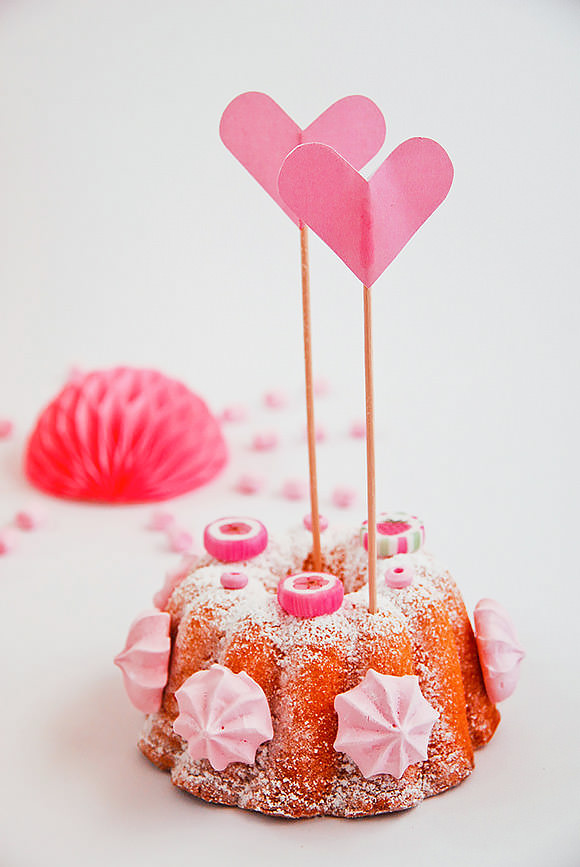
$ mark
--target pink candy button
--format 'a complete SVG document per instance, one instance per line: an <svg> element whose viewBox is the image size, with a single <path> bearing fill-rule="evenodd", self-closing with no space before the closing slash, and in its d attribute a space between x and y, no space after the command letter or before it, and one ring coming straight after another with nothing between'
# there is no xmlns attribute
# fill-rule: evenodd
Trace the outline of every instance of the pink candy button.
<svg viewBox="0 0 580 867"><path fill-rule="evenodd" d="M14 426L13 427L13 422L8 419L0 418L0 439L8 439L12 435Z"/></svg>
<svg viewBox="0 0 580 867"><path fill-rule="evenodd" d="M253 518L239 517L226 517L217 520L207 525L204 531L204 546L209 554L224 563L239 562L255 557L265 550L268 540L267 530L261 522Z"/></svg>
<svg viewBox="0 0 580 867"><path fill-rule="evenodd" d="M36 529L42 524L42 515L37 510L24 510L17 512L14 518L14 523L20 530L29 531Z"/></svg>
<svg viewBox="0 0 580 867"><path fill-rule="evenodd" d="M221 583L224 588L233 590L244 588L248 583L248 578L245 573L232 571L233 572L225 572L221 575L220 580Z"/></svg>
<svg viewBox="0 0 580 867"><path fill-rule="evenodd" d="M220 419L223 422L240 422L245 420L247 415L245 407L241 405L230 405L225 407L221 414Z"/></svg>
<svg viewBox="0 0 580 867"><path fill-rule="evenodd" d="M349 433L350 433L350 436L356 439L364 439L366 436L366 422L360 420L352 423Z"/></svg>
<svg viewBox="0 0 580 867"><path fill-rule="evenodd" d="M278 585L277 595L280 606L288 613L298 617L310 618L335 612L341 606L344 595L344 589L340 580L335 576L327 573L317 572L302 572L282 578Z"/></svg>
<svg viewBox="0 0 580 867"><path fill-rule="evenodd" d="M306 514L303 519L303 524L307 530L312 531L312 514ZM319 515L319 526L321 533L328 528L328 521L323 515Z"/></svg>
<svg viewBox="0 0 580 867"><path fill-rule="evenodd" d="M279 409L284 407L288 404L288 399L285 393L280 390L267 392L264 396L264 403L268 408Z"/></svg>
<svg viewBox="0 0 580 867"><path fill-rule="evenodd" d="M385 575L385 581L388 586L395 589L401 589L408 586L413 582L415 575L414 567L409 563L397 563L387 568Z"/></svg>

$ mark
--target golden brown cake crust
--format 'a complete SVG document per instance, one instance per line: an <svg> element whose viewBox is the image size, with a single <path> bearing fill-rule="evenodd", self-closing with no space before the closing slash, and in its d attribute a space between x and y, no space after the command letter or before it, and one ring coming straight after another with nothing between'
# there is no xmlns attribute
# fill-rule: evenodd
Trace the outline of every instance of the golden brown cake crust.
<svg viewBox="0 0 580 867"><path fill-rule="evenodd" d="M451 577L423 553L410 555L416 572L413 584L402 590L391 590L379 579L379 611L372 616L368 611L365 583L365 558L353 537L330 543L324 551L325 569L341 577L348 592L341 608L333 614L304 620L290 616L279 607L274 591L278 578L308 563L307 535L288 544L285 550L276 547L243 566L250 580L243 592L226 591L218 581L224 566L208 558L174 592L166 608L171 613L173 642L169 678L160 712L149 717L138 747L159 768L170 770L174 784L205 800L293 818L322 814L351 817L406 809L461 782L473 768L473 750L490 740L500 716L485 693L473 632L461 597ZM417 674L422 693L439 714L429 741L427 761L409 766L399 781L387 773L366 779L348 756L334 749L338 721L334 706L334 697L358 685L369 669L392 675ZM192 760L184 740L172 731L178 711L174 693L193 672L209 668L215 662L237 672L244 671L262 687L269 705L274 729L273 739L259 746L253 766L234 762L218 773L207 760Z"/></svg>

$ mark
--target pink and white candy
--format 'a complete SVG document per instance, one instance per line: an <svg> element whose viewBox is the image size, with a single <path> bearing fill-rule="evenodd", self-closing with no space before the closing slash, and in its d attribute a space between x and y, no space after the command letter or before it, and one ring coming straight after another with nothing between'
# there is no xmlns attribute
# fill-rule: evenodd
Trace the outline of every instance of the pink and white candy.
<svg viewBox="0 0 580 867"><path fill-rule="evenodd" d="M425 535L423 523L416 517L403 512L387 512L378 514L377 521L377 556L382 559L402 553L411 553L420 549L424 543ZM361 541L365 549L368 550L368 532L367 528L368 522L364 521L361 527L360 534Z"/></svg>
<svg viewBox="0 0 580 867"><path fill-rule="evenodd" d="M220 578L220 582L224 588L229 590L242 589L248 584L248 578L245 573L237 571L223 572Z"/></svg>
<svg viewBox="0 0 580 867"><path fill-rule="evenodd" d="M174 731L187 741L189 754L194 760L207 759L215 770L222 771L231 763L239 762L250 765L254 763L258 746L273 737L273 731L271 715L265 694L259 684L244 672L236 674L229 669L214 663L208 670L199 671L189 677L175 694L179 708L179 714L173 725Z"/></svg>
<svg viewBox="0 0 580 867"><path fill-rule="evenodd" d="M335 576L327 573L317 572L302 572L279 579L277 595L279 604L289 614L303 618L310 618L332 613L339 609L342 603L344 595L344 589L341 581Z"/></svg>
<svg viewBox="0 0 580 867"><path fill-rule="evenodd" d="M335 750L346 753L358 767L366 779L381 774L388 774L399 779L410 765L426 760L430 735L439 714L422 695L417 675L396 676L380 674L371 668L357 687L336 696L334 704L339 720L337 736L334 746Z"/></svg>
<svg viewBox="0 0 580 867"><path fill-rule="evenodd" d="M267 531L264 525L255 518L237 517L225 517L212 522L204 529L204 545L208 553L221 562L227 563L234 562L241 562L257 556L267 547L268 539Z"/></svg>
<svg viewBox="0 0 580 867"><path fill-rule="evenodd" d="M397 558L387 569L385 573L385 581L388 586L394 589L402 589L412 584L415 576L414 566L406 560Z"/></svg>
<svg viewBox="0 0 580 867"><path fill-rule="evenodd" d="M124 649L113 661L122 670L125 688L130 701L139 710L145 713L153 713L160 709L164 687L167 682L170 651L170 615L155 608L141 613L131 625Z"/></svg>
<svg viewBox="0 0 580 867"><path fill-rule="evenodd" d="M325 516L319 514L319 526L320 532L324 532L328 527L328 521ZM304 526L307 530L312 531L312 515L310 513L304 516L303 521Z"/></svg>
<svg viewBox="0 0 580 867"><path fill-rule="evenodd" d="M475 634L486 690L491 701L496 703L509 697L515 690L519 677L519 668L525 654L517 639L512 621L503 607L493 599L482 599L477 604L474 611Z"/></svg>

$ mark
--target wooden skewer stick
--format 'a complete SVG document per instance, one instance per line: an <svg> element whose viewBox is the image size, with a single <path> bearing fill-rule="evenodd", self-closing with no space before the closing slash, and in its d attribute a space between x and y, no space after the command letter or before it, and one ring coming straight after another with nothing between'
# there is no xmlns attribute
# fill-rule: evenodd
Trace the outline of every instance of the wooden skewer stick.
<svg viewBox="0 0 580 867"><path fill-rule="evenodd" d="M309 465L310 487L311 519L313 542L313 571L321 571L321 546L316 463L316 448L312 362L311 335L310 292L308 230L306 225L300 224L301 269L303 318L306 400L307 422L307 434Z"/></svg>
<svg viewBox="0 0 580 867"><path fill-rule="evenodd" d="M377 560L376 525L375 453L374 418L373 352L372 347L372 326L371 289L363 284L364 314L365 389L366 411L367 488L368 530L368 576L369 598L369 610L373 615L377 610L376 568Z"/></svg>

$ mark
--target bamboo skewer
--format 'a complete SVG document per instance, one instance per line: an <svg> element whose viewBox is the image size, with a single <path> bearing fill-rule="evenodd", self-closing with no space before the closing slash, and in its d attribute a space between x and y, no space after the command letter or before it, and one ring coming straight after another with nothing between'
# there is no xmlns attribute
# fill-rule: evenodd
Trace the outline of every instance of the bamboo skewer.
<svg viewBox="0 0 580 867"><path fill-rule="evenodd" d="M376 569L377 557L376 528L376 506L374 408L372 328L371 289L363 284L364 320L365 387L366 419L367 484L368 534L368 575L369 597L369 610L372 615L377 611Z"/></svg>
<svg viewBox="0 0 580 867"><path fill-rule="evenodd" d="M316 446L312 365L311 328L310 293L308 231L307 226L301 223L300 228L301 268L303 323L307 428L311 517L311 522L313 542L313 571L320 571L322 567L317 479L316 456Z"/></svg>

